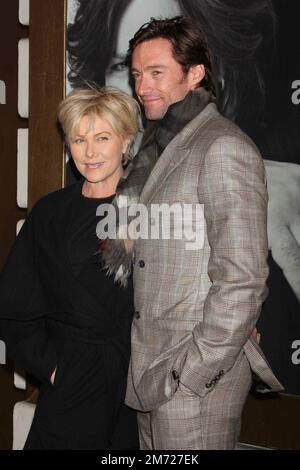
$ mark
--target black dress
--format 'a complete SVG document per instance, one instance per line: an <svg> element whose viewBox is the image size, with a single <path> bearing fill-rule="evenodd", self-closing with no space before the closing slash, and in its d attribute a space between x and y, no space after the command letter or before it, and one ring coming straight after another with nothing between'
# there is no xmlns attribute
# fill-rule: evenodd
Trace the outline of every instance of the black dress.
<svg viewBox="0 0 300 470"><path fill-rule="evenodd" d="M132 279L126 289L113 282L103 269L96 230L97 221L96 210L100 204L110 204L112 198L100 199L85 198L81 193L82 181L72 186L46 196L35 207L25 223L13 248L0 280L0 313L3 339L7 342L8 353L23 367L42 382L40 395L31 429L24 449L138 449L138 442L135 412L124 405L127 375L130 353L130 331L133 312ZM57 368L54 386L48 381L56 366Z"/></svg>

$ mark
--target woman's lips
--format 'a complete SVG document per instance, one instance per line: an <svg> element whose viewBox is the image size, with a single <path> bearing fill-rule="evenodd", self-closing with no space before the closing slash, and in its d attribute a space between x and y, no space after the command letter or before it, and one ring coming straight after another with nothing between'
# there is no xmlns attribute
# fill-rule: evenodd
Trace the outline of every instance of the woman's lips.
<svg viewBox="0 0 300 470"><path fill-rule="evenodd" d="M99 163L95 164L87 164L85 165L89 168L87 169L97 169L103 165L103 163Z"/></svg>

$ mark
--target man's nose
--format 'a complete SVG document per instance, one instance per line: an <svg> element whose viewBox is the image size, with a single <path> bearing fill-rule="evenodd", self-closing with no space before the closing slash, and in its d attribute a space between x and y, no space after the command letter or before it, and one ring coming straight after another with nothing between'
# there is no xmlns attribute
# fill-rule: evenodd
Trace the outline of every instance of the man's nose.
<svg viewBox="0 0 300 470"><path fill-rule="evenodd" d="M144 75L140 77L136 83L136 92L138 96L142 96L152 91L152 86L150 77Z"/></svg>

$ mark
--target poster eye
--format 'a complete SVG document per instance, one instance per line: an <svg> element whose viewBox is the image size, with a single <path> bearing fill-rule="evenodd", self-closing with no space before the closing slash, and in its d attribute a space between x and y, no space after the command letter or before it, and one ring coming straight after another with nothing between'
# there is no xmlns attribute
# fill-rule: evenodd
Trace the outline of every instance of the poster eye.
<svg viewBox="0 0 300 470"><path fill-rule="evenodd" d="M123 72L129 69L124 61L121 62L117 62L113 63L110 67L110 71L113 72Z"/></svg>

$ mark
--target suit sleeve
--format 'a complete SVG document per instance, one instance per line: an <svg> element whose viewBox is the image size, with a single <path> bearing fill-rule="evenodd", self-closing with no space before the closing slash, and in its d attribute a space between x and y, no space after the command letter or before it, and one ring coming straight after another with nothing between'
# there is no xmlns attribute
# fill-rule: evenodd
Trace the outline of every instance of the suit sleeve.
<svg viewBox="0 0 300 470"><path fill-rule="evenodd" d="M47 307L40 280L40 266L38 232L39 219L34 208L24 224L16 240L0 277L0 312L1 338L6 344L8 355L18 363L18 365L37 378L42 381L48 381L57 363L57 358L55 349L47 334L46 323L46 317Z"/></svg>
<svg viewBox="0 0 300 470"><path fill-rule="evenodd" d="M207 272L212 283L204 305L203 321L194 328L192 340L180 376L180 381L200 396L206 395L233 366L244 345L248 339L260 313L262 303L266 296L266 281L268 274L267 258L268 250L266 225L267 215L267 195L265 183L265 174L262 159L253 144L245 137L238 135L219 137L212 145L206 155L199 179L198 191L199 199L204 205L204 212L208 241L211 249Z"/></svg>

